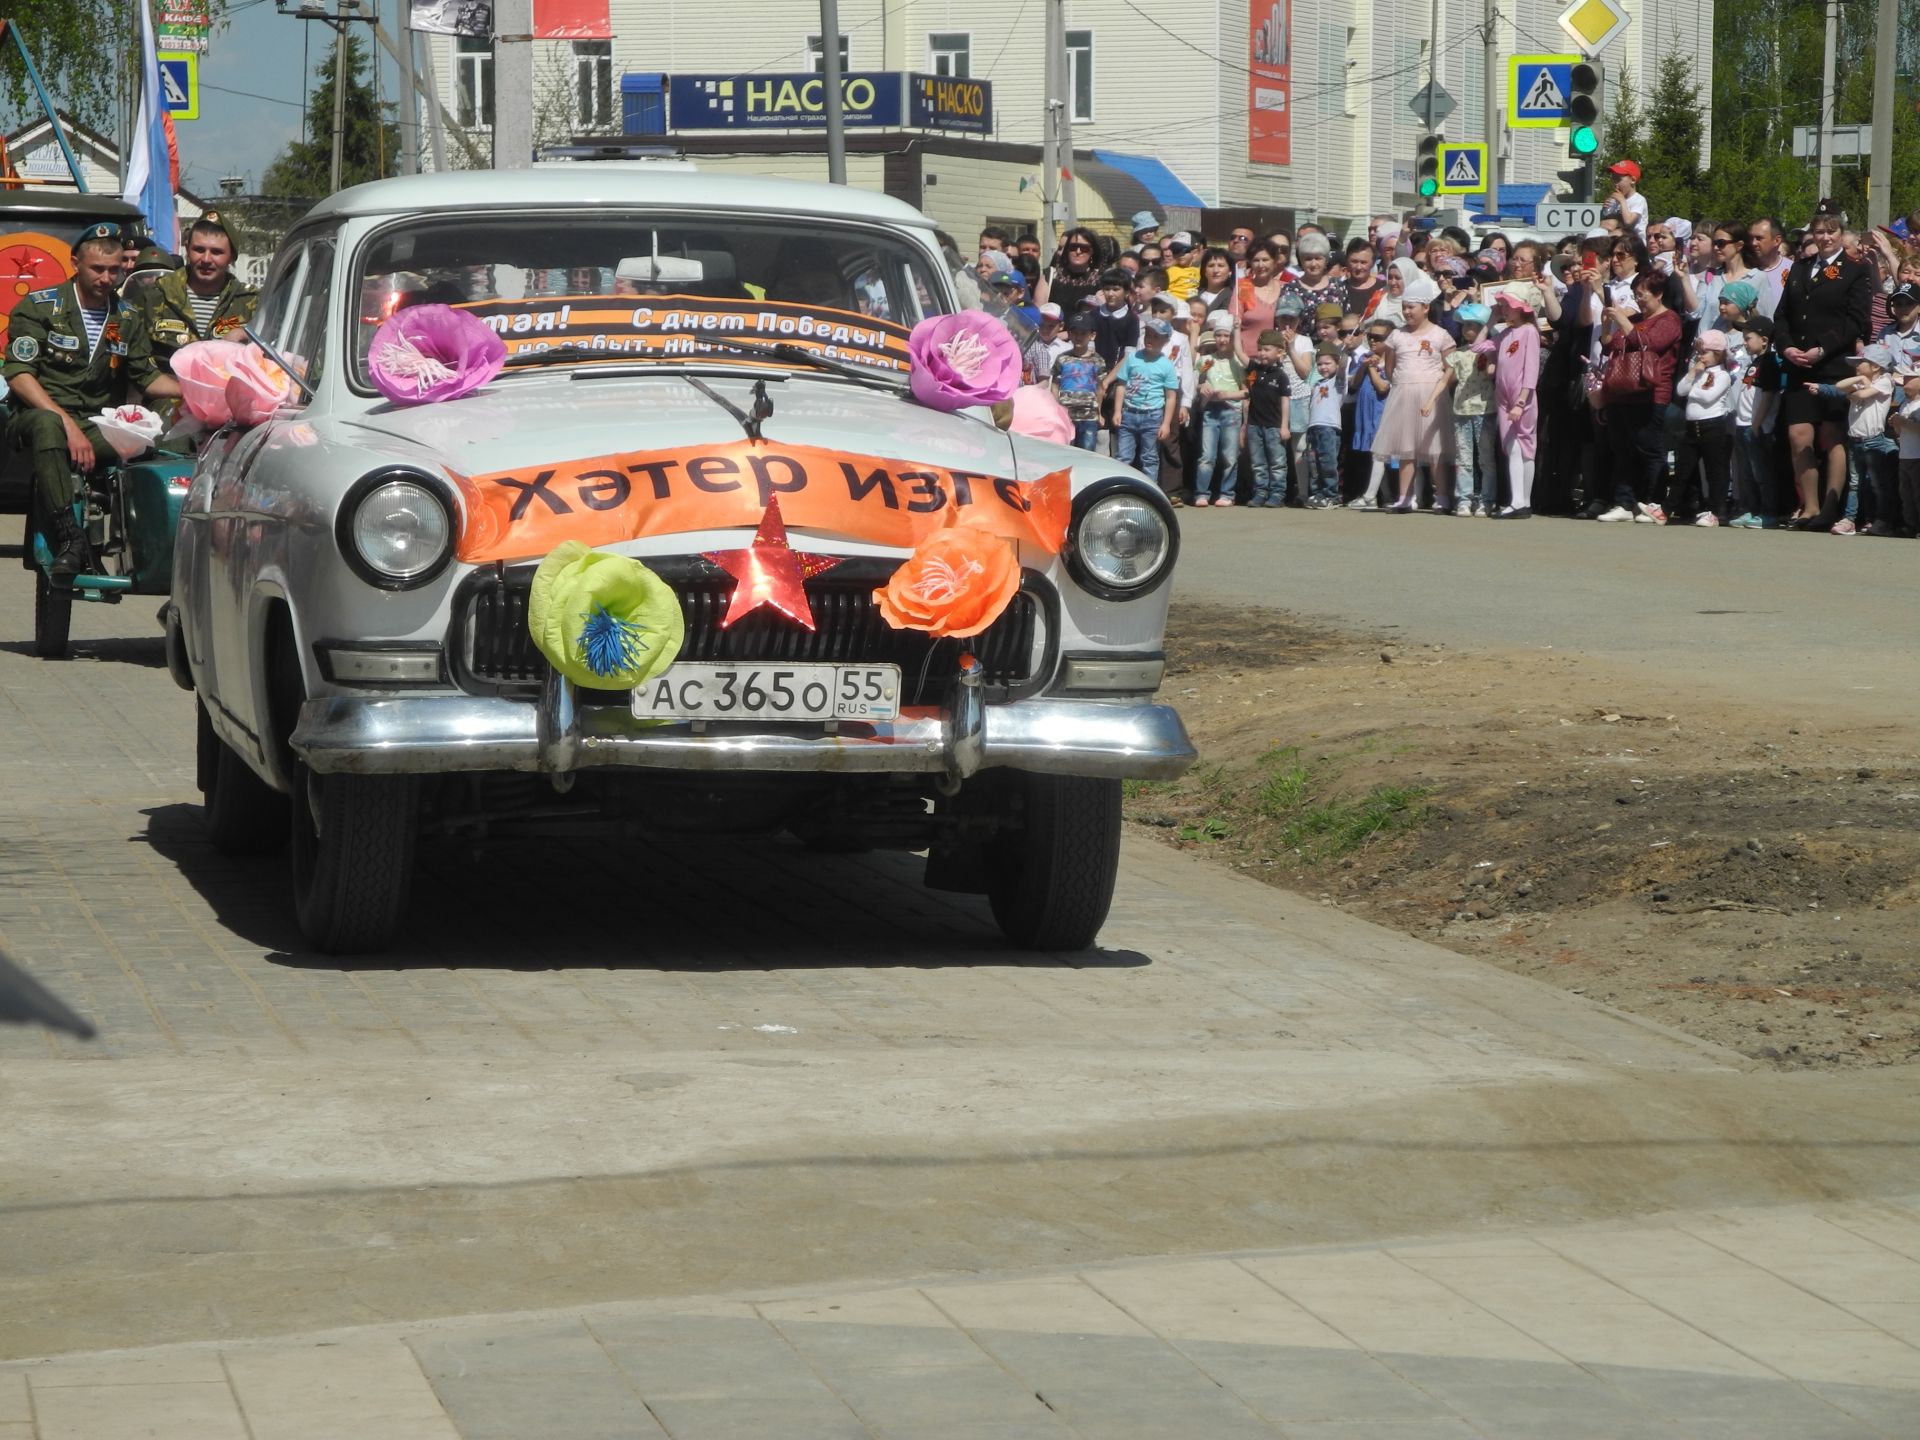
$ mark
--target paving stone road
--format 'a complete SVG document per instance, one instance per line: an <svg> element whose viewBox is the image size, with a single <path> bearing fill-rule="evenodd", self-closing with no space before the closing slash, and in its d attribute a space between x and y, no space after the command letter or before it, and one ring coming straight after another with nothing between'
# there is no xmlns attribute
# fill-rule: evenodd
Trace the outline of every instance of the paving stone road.
<svg viewBox="0 0 1920 1440"><path fill-rule="evenodd" d="M1018 958L1001 949L980 903L923 891L910 857L816 858L790 848L552 846L427 853L410 929L393 955L351 967L303 952L287 913L282 858L221 859L200 838L192 783L191 700L166 677L146 601L77 612L77 658L47 665L0 638L0 943L103 1027L91 1045L13 1029L0 1042L0 1440L675 1436L1398 1436L1911 1437L1920 1408L1920 1195L1909 1072L1776 1076L1726 1053L1147 844L1128 848L1121 897L1099 952ZM24 631L26 577L0 560L0 635Z"/></svg>

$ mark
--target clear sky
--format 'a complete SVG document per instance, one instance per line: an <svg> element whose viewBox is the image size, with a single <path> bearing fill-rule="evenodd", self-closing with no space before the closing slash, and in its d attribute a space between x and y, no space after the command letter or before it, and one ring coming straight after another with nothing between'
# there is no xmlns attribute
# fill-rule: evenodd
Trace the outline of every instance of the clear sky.
<svg viewBox="0 0 1920 1440"><path fill-rule="evenodd" d="M302 99L313 83L311 76L334 42L330 26L277 13L274 0L232 0L227 27L213 36L210 51L201 62L202 93L199 120L177 124L184 187L205 199L217 195L219 177L231 174L246 176L246 192L256 191L267 167L302 130ZM393 65L381 51L382 96L391 103L396 87ZM388 30L394 31L400 0L381 0L379 8ZM374 45L371 26L357 25L355 34L364 44Z"/></svg>

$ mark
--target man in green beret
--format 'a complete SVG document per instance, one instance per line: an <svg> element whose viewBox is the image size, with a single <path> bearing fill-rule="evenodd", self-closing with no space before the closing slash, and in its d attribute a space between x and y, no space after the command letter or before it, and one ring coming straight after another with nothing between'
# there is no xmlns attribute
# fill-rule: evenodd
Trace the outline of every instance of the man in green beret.
<svg viewBox="0 0 1920 1440"><path fill-rule="evenodd" d="M118 226L102 222L83 231L74 248L75 277L59 286L31 292L17 301L9 318L4 364L1 368L13 402L7 430L12 447L30 452L35 487L55 554L53 575L66 578L92 567L85 534L73 517L73 470L88 473L115 462L116 454L95 429L90 416L123 400L127 352L115 288L121 269L121 235Z"/></svg>
<svg viewBox="0 0 1920 1440"><path fill-rule="evenodd" d="M232 272L238 249L216 213L210 211L191 225L185 240L185 266L137 288L128 296L128 375L149 401L179 397L181 390L169 367L173 354L187 343L216 338L241 339L240 329L254 318L258 293L242 285Z"/></svg>

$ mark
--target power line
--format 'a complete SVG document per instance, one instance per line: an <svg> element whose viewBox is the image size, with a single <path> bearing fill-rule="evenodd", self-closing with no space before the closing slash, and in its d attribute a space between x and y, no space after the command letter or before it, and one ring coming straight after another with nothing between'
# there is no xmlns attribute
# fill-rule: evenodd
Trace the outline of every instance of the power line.
<svg viewBox="0 0 1920 1440"><path fill-rule="evenodd" d="M1010 44L1028 7L1029 0L1022 0L1021 7L1008 27L1007 34L1000 48L988 66L983 79L990 79L995 68Z"/></svg>
<svg viewBox="0 0 1920 1440"><path fill-rule="evenodd" d="M1350 83L1362 95L1377 84L1404 74L1428 69L1429 60L1423 56L1416 60L1384 70ZM1212 124L1245 116L1251 112L1251 105L1154 128L1154 135ZM1292 105L1337 91L1344 93L1349 87L1349 81L1314 89L1289 91L1288 102ZM1445 43L1435 60L1443 58L1479 35L1480 25L1475 23L1464 28ZM1137 131L1107 131L1086 134L1088 140L1122 140L1136 138ZM1297 133L1303 133L1335 119L1349 118L1343 115L1323 119L1301 127ZM1083 137L1076 133L1076 144Z"/></svg>
<svg viewBox="0 0 1920 1440"><path fill-rule="evenodd" d="M239 90L212 84L203 80L200 84L200 88L256 100L283 105L298 109L304 109L303 102L292 101L279 97L265 95L254 92Z"/></svg>

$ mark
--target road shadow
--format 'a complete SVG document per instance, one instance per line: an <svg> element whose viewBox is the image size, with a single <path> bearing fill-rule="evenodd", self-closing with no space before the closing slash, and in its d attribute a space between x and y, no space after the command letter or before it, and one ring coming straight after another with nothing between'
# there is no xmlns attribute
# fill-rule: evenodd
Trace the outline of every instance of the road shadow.
<svg viewBox="0 0 1920 1440"><path fill-rule="evenodd" d="M790 841L728 842L700 838L665 842L559 839L518 846L421 842L408 915L393 946L380 956L342 957L318 954L306 946L294 920L286 853L229 858L213 850L196 805L175 804L146 809L147 831L132 837L175 866L229 932L262 949L271 963L297 969L380 970L471 968L524 971L644 968L664 971L916 968L986 965L1076 968L1136 968L1153 963L1144 953L1112 948L1057 954L1022 952L1003 942L984 898L931 892L920 882L925 860L911 854L817 855Z"/></svg>
<svg viewBox="0 0 1920 1440"><path fill-rule="evenodd" d="M130 665L141 668L162 669L166 667L165 638L161 636L141 637L106 637L94 638L77 636L70 639L67 655L49 663L68 664L87 661ZM0 641L0 652L29 656L34 656L33 642L29 640Z"/></svg>

